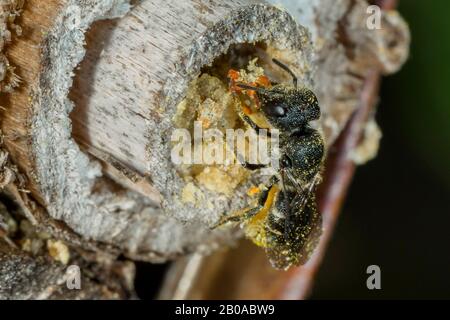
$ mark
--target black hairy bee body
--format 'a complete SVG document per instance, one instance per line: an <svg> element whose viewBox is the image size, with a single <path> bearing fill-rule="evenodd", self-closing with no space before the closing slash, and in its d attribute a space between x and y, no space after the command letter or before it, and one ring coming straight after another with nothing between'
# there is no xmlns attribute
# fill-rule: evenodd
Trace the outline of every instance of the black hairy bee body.
<svg viewBox="0 0 450 320"><path fill-rule="evenodd" d="M252 240L255 244L264 248L271 263L276 269L287 269L291 266L303 264L308 260L318 243L322 230L322 217L318 211L316 203L315 190L321 179L324 156L324 144L322 136L318 131L309 126L309 122L319 119L320 115L320 108L315 94L307 88L297 88L297 79L290 69L274 58L273 62L291 74L293 78L293 85L283 84L277 84L273 86L260 86L252 84L232 83L234 90L244 90L256 93L260 111L265 117L271 128L279 129L280 147L280 167L276 175L271 178L269 184L260 189L258 200L255 205L230 215L225 215L217 225L230 221L242 222L247 237ZM252 120L251 116L238 109L239 116L251 127L258 132L261 128ZM259 169L263 166L253 165L242 162L243 166L251 170Z"/></svg>

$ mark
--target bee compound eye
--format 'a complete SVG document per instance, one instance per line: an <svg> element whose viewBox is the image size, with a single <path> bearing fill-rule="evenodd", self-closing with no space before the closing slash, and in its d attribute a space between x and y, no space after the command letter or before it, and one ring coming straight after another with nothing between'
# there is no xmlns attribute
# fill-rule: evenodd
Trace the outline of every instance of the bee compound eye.
<svg viewBox="0 0 450 320"><path fill-rule="evenodd" d="M270 116L278 117L282 117L285 116L286 112L285 108L284 108L281 106L273 106L271 107L266 109L266 113Z"/></svg>
<svg viewBox="0 0 450 320"><path fill-rule="evenodd" d="M287 113L287 107L284 100L277 96L273 97L268 96L270 97L263 98L263 102L261 105L262 110L266 116L277 118L279 118L284 117Z"/></svg>
<svg viewBox="0 0 450 320"><path fill-rule="evenodd" d="M292 161L289 156L285 155L284 155L281 160L281 166L284 168L288 168L292 167Z"/></svg>

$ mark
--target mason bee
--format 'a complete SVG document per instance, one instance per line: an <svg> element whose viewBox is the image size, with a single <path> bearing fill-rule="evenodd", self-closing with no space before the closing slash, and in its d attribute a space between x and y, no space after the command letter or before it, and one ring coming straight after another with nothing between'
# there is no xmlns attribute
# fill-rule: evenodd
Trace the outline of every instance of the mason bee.
<svg viewBox="0 0 450 320"><path fill-rule="evenodd" d="M253 206L222 217L217 226L231 221L242 223L247 237L252 240L255 244L264 248L273 267L285 270L294 265L300 265L307 262L318 242L322 231L322 218L317 208L315 193L316 186L320 183L324 157L324 143L321 134L310 126L309 122L320 118L320 108L315 94L310 89L297 87L297 77L287 66L274 58L273 62L291 75L293 80L292 84L271 84L264 77L253 83L248 84L237 82L239 74L235 70L230 70L231 90L240 94L245 94L256 98L259 110L266 119L269 126L268 130L275 128L279 130L280 165L277 174L271 177L268 184L258 189L259 193L257 203ZM258 132L262 128L252 120L252 114L241 107L238 111L240 117L251 127ZM250 164L243 161L241 165L250 170L256 170L265 166Z"/></svg>

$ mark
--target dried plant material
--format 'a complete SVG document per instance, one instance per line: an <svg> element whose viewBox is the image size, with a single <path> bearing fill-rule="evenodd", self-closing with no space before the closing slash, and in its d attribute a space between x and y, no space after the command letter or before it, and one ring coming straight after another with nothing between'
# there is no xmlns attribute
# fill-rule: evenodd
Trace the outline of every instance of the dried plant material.
<svg viewBox="0 0 450 320"><path fill-rule="evenodd" d="M264 69L260 66L257 65L258 58L253 58L249 63L247 67L247 69L243 69L239 70L238 75L237 82L248 83L252 83L257 82L258 79L262 76L264 76Z"/></svg>
<svg viewBox="0 0 450 320"><path fill-rule="evenodd" d="M182 191L181 200L185 203L191 203L198 207L199 206L203 203L205 202L205 196L201 189L195 186L195 184L191 182L188 182L185 186Z"/></svg>
<svg viewBox="0 0 450 320"><path fill-rule="evenodd" d="M15 234L18 228L17 229L17 224L13 217L10 215L6 207L1 203L0 204L0 239L3 239L6 243L12 247L16 248L16 245L11 239Z"/></svg>
<svg viewBox="0 0 450 320"><path fill-rule="evenodd" d="M235 129L243 125L238 119L237 109L240 101L229 89L227 83L217 77L204 73L190 84L185 98L180 102L173 120L176 126L180 128L193 129L195 121L199 121L204 129L217 129L224 133L229 129ZM249 178L248 171L238 164L220 165L197 165L185 165L180 168L186 178L194 176L194 180L187 178L188 183L182 191L182 201L197 204L204 202L202 189L231 197L238 186ZM264 69L258 66L256 58L249 62L247 69L240 70L239 81L248 82L255 81L264 74ZM214 139L204 139L198 143L202 143L202 150L209 150L211 145L215 143ZM224 134L222 155L227 152L226 135ZM234 153L231 161L237 161ZM204 153L204 157L208 157L208 154Z"/></svg>
<svg viewBox="0 0 450 320"><path fill-rule="evenodd" d="M9 159L9 154L3 147L4 138L3 134L0 129L0 190L4 189L5 187L11 183L19 176L18 173L17 167L10 162Z"/></svg>
<svg viewBox="0 0 450 320"><path fill-rule="evenodd" d="M195 79L190 85L187 91L186 96L177 107L177 111L173 119L175 127L182 128L193 129L193 121L200 121L205 129L212 128L216 128L224 132L228 128L235 128L237 117L234 107L236 100L229 91L226 85L219 78L206 74L202 74L199 78Z"/></svg>
<svg viewBox="0 0 450 320"><path fill-rule="evenodd" d="M411 40L408 25L406 22L398 12L394 10L384 11L382 17L383 21L382 22L383 27L375 31L377 34L374 41L378 52L377 56L381 64L382 70L384 74L391 74L397 72L403 65L409 57L409 45Z"/></svg>
<svg viewBox="0 0 450 320"><path fill-rule="evenodd" d="M363 131L362 140L358 146L351 152L350 157L356 165L362 165L375 158L378 152L380 140L382 136L382 133L374 118L372 118L366 125Z"/></svg>
<svg viewBox="0 0 450 320"><path fill-rule="evenodd" d="M238 185L244 181L249 177L249 173L239 165L232 165L228 167L207 167L199 174L195 178L199 185L200 185L211 191L221 193L228 196L232 196L234 191Z"/></svg>
<svg viewBox="0 0 450 320"><path fill-rule="evenodd" d="M35 226L33 226L27 219L21 219L20 222L20 228L21 236L17 240L20 245L21 249L35 256L45 254L45 242L50 236L46 233L41 232L37 231Z"/></svg>
<svg viewBox="0 0 450 320"><path fill-rule="evenodd" d="M13 91L17 87L18 87L21 81L20 77L15 73L15 67L10 64L4 53L5 48L12 40L12 30L16 36L22 36L22 28L16 23L16 18L21 15L25 0L0 0L0 91L9 93Z"/></svg>
<svg viewBox="0 0 450 320"><path fill-rule="evenodd" d="M70 259L70 254L69 249L62 241L58 240L53 240L49 239L48 241L47 239L47 248L50 256L55 260L60 262L65 265L67 265Z"/></svg>

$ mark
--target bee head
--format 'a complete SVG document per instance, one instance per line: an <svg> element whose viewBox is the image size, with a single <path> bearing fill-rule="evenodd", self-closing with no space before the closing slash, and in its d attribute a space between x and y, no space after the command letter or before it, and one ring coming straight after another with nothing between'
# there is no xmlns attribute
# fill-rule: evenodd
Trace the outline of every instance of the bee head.
<svg viewBox="0 0 450 320"><path fill-rule="evenodd" d="M258 90L258 95L261 101L261 107L262 111L270 123L276 128L286 131L292 131L305 126L311 121L319 119L320 115L320 109L317 98L313 92L306 88L299 89L289 88L278 88L274 87L273 89Z"/></svg>

